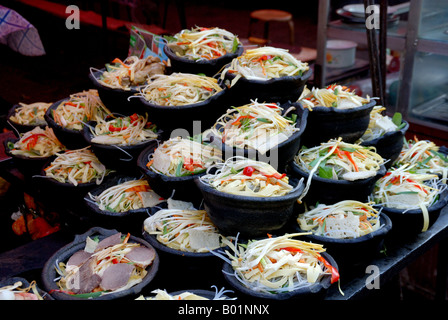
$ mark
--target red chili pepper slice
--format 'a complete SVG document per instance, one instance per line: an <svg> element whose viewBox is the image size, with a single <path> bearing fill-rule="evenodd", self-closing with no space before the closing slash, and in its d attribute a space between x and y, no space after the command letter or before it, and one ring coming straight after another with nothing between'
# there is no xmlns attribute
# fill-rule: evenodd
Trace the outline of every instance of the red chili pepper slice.
<svg viewBox="0 0 448 320"><path fill-rule="evenodd" d="M253 167L249 166L245 167L243 170L243 174L247 176L252 176L253 172L254 174L255 169Z"/></svg>

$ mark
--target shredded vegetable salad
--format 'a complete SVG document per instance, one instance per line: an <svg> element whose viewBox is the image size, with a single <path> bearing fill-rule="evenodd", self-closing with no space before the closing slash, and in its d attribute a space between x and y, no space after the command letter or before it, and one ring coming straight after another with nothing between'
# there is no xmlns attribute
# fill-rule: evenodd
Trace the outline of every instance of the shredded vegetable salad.
<svg viewBox="0 0 448 320"><path fill-rule="evenodd" d="M221 240L222 236L219 233L215 225L213 224L205 210L183 209L162 209L144 220L144 229L148 234L155 235L158 241L170 248L181 251L201 253L202 252L208 252L224 246Z"/></svg>
<svg viewBox="0 0 448 320"><path fill-rule="evenodd" d="M216 292L214 296L210 298L203 295L194 293L189 291L185 291L178 294L171 294L166 291L167 290L157 289L150 292L156 295L150 297L145 297L142 295L135 299L138 300L234 300L237 298L229 298L224 295L227 293L233 293L233 291L222 288L218 291L217 286L213 286Z"/></svg>
<svg viewBox="0 0 448 320"><path fill-rule="evenodd" d="M91 120L96 121L100 120L112 114L111 113L102 102L99 97L97 90L93 89L70 95L69 99L62 102L56 109L52 110L52 117L57 124L64 128L75 130L82 130L86 122Z"/></svg>
<svg viewBox="0 0 448 320"><path fill-rule="evenodd" d="M415 165L406 164L398 168L392 168L381 178L376 182L373 193L371 197L376 204L391 208L400 209L404 212L415 209L421 209L424 219L424 223L422 231L426 231L429 223L429 214L427 208L434 204L438 200L440 193L446 189L446 184L442 184L440 178L435 174L428 174L410 173Z"/></svg>
<svg viewBox="0 0 448 320"><path fill-rule="evenodd" d="M310 91L306 86L298 100L305 107L312 111L314 107L330 107L340 109L349 109L359 107L370 102L369 95L365 98L358 96L354 91L350 91L348 87L335 84L327 86L326 88L313 88Z"/></svg>
<svg viewBox="0 0 448 320"><path fill-rule="evenodd" d="M233 252L226 250L224 255L214 253L230 264L234 270L234 275L239 282L253 291L266 293L277 294L293 291L302 288L308 287L326 277L331 277L330 283L338 282L339 278L338 270L331 265L321 254L325 250L321 244L319 244L292 239L294 237L303 235L305 233L296 233L294 234L286 234L282 236L250 241L246 244L240 244L226 240L225 242Z"/></svg>
<svg viewBox="0 0 448 320"><path fill-rule="evenodd" d="M235 78L231 81L231 87L242 77L251 80L265 80L289 76L300 76L310 69L307 62L302 62L295 58L288 50L284 49L266 46L254 49L246 50L244 54L232 60L230 66L224 69L222 73L222 79L228 73L235 74Z"/></svg>
<svg viewBox="0 0 448 320"><path fill-rule="evenodd" d="M201 75L182 73L174 73L170 75L157 75L152 77L150 83L140 90L142 95L148 102L162 106L180 106L194 104L205 101L217 93L223 90L219 85L217 79Z"/></svg>
<svg viewBox="0 0 448 320"><path fill-rule="evenodd" d="M389 132L393 132L401 129L406 125L402 121L402 117L400 113L395 113L392 118L386 115L384 115L381 113L387 109L382 106L374 106L370 114L370 119L368 127L361 138L360 137L359 142L375 140L381 137L385 134Z"/></svg>
<svg viewBox="0 0 448 320"><path fill-rule="evenodd" d="M176 34L172 37L165 37L169 41L168 46L175 52L177 56L196 61L216 59L230 53L235 53L240 42L237 36L226 30L218 28L195 27L191 29L185 29Z"/></svg>
<svg viewBox="0 0 448 320"><path fill-rule="evenodd" d="M109 145L125 145L123 146L135 145L150 140L158 139L157 126L151 122L148 121L148 115L141 115L134 113L132 115L99 120L94 128L90 128L93 135L91 142Z"/></svg>
<svg viewBox="0 0 448 320"><path fill-rule="evenodd" d="M9 119L15 123L22 125L46 125L46 120L45 122L44 116L47 110L53 103L38 102L29 104L19 103L20 106L16 108L14 113Z"/></svg>
<svg viewBox="0 0 448 320"><path fill-rule="evenodd" d="M193 175L205 172L211 165L222 161L222 152L210 144L191 138L174 137L164 142L154 150L154 152L150 155L146 166L151 170L157 173L173 177L180 177Z"/></svg>
<svg viewBox="0 0 448 320"><path fill-rule="evenodd" d="M31 282L28 287L23 287L23 283L20 281L16 281L14 284L5 286L0 288L0 300L44 300L43 296L38 292L36 284L36 280Z"/></svg>
<svg viewBox="0 0 448 320"><path fill-rule="evenodd" d="M315 207L308 210L298 216L297 221L300 227L304 231L311 231L314 235L340 239L347 239L356 238L370 233L380 228L379 211L372 207L371 203L365 203L358 201L348 200L344 200L331 205L319 204Z"/></svg>
<svg viewBox="0 0 448 320"><path fill-rule="evenodd" d="M338 180L355 181L361 179L366 179L375 176L384 163L384 159L377 153L375 147L366 147L355 144L344 143L341 138L338 139L333 139L318 146L310 148L303 146L295 157L294 160L300 169L309 174L305 188L298 200L299 204L307 194L311 185L312 178L315 176L326 179Z"/></svg>
<svg viewBox="0 0 448 320"><path fill-rule="evenodd" d="M207 174L199 178L201 182L209 185L217 190L222 192L244 196L265 197L274 197L283 196L291 192L295 188L289 184L289 179L286 173L280 174L277 170L267 163L253 160L238 156L227 159L224 163L219 163L208 169ZM213 173L210 172L212 168L217 170Z"/></svg>
<svg viewBox="0 0 448 320"><path fill-rule="evenodd" d="M141 59L136 56L129 56L123 61L116 57L111 63L113 64L106 64L106 72L105 70L97 81L108 87L116 89L130 90L131 88L147 84L147 80L152 76L156 74L165 74L165 66L161 61L159 57L151 56Z"/></svg>
<svg viewBox="0 0 448 320"><path fill-rule="evenodd" d="M165 200L162 198L153 191L149 185L148 181L144 179L136 179L118 183L118 184L108 188L99 194L97 195L88 194L90 199L94 201L100 210L120 213L143 208L151 207Z"/></svg>
<svg viewBox="0 0 448 320"><path fill-rule="evenodd" d="M100 184L103 180L105 176L111 172L102 164L91 150L87 147L82 149L65 151L64 153L57 153L55 160L51 162L49 166L44 169L46 177L52 178L62 183L69 183L77 186L82 183L96 182L96 184Z"/></svg>
<svg viewBox="0 0 448 320"><path fill-rule="evenodd" d="M403 148L398 157L394 162L394 166L399 167L405 164L409 164L415 173L421 173L440 174L444 183L447 183L448 167L448 157L439 151L439 147L434 142L426 140L420 140L416 137L412 140L404 140Z"/></svg>
<svg viewBox="0 0 448 320"><path fill-rule="evenodd" d="M380 168L380 166L384 163L384 159L376 152L374 147L366 147L356 144L352 144L344 142L340 139L333 139L318 146L310 148L302 147L295 159L300 168L306 172L310 173L310 177L314 174L322 178L337 180L347 180L351 181L361 179L365 179L374 176Z"/></svg>
<svg viewBox="0 0 448 320"><path fill-rule="evenodd" d="M98 237L93 238L87 237L85 248L74 253L68 260L64 262L56 260L55 268L60 276L56 281L59 288L53 291L61 292L81 298L93 298L125 290L130 288L141 282L148 272L146 268L153 263L155 255L154 249L145 247L139 243L129 241L130 234L125 235L117 234L109 237L109 244L102 245L107 238L100 241Z"/></svg>
<svg viewBox="0 0 448 320"><path fill-rule="evenodd" d="M283 109L277 103L259 103L255 100L248 104L238 107L230 109L216 121L211 130L213 134L221 138L222 142L229 146L241 148L254 149L264 153L286 140L300 129L295 126L297 119L297 114L293 113L289 118L288 113L296 107L291 107L283 114Z"/></svg>
<svg viewBox="0 0 448 320"><path fill-rule="evenodd" d="M65 146L59 141L54 133L52 128L47 127L43 129L39 127L35 127L34 129L23 134L17 142L13 143L11 142L8 146L10 150L11 154L29 157L33 158L36 157L48 157L54 155L59 152L65 150Z"/></svg>

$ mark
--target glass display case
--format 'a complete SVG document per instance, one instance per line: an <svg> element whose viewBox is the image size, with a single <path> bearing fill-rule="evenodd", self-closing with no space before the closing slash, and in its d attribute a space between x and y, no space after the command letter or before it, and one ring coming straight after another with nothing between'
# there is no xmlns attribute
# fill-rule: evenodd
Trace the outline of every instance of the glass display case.
<svg viewBox="0 0 448 320"><path fill-rule="evenodd" d="M446 0L413 0L408 2L406 16L388 23L387 34L387 48L400 53L400 71L393 75L393 81L387 80L388 103L387 107L388 113L401 112L403 116L411 125L412 132L448 141L448 13L448 5ZM327 39L332 38L354 41L365 48L368 44L365 23L347 23L344 18L329 21L331 0L319 0L319 9L317 53L314 78L316 84L322 86L326 84L331 69L325 66L326 44ZM363 4L363 0L359 0L358 4Z"/></svg>
<svg viewBox="0 0 448 320"><path fill-rule="evenodd" d="M412 123L437 129L446 134L448 130L448 16L448 7L445 0L411 0L408 27L408 32L406 36L405 53L403 59L403 67L401 73L401 82L397 102L396 110L400 112Z"/></svg>

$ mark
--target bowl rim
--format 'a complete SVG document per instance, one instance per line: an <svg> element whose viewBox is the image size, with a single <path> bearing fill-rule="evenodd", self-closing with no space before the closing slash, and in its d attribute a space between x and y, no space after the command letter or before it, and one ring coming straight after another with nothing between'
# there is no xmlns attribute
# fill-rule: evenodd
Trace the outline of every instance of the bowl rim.
<svg viewBox="0 0 448 320"><path fill-rule="evenodd" d="M54 111L61 103L70 99L70 97L66 97L66 98L61 99L53 103L47 110L44 117L49 127L53 128L57 128L55 129L63 132L74 135L78 135L81 136L82 134L82 129L80 130L75 130L63 127L58 124L53 118L52 114L51 114L53 109Z"/></svg>
<svg viewBox="0 0 448 320"><path fill-rule="evenodd" d="M380 228L368 234L355 238L344 239L334 238L329 237L325 236L316 235L313 233L305 236L317 242L321 242L325 244L354 244L366 242L375 238L385 237L386 235L393 227L391 219L385 213L381 212L379 216L381 225L380 224ZM306 232L299 228L297 223L293 227L299 232Z"/></svg>
<svg viewBox="0 0 448 320"><path fill-rule="evenodd" d="M374 176L364 179L360 179L352 181L344 180L335 180L323 178L319 177L314 174L311 180L313 180L328 184L345 185L356 185L367 184L377 180L386 173L387 170L384 164L382 164L377 172ZM309 173L306 172L299 168L298 164L296 162L294 158L288 165L292 172L298 174L303 175L305 179L309 179Z"/></svg>
<svg viewBox="0 0 448 320"><path fill-rule="evenodd" d="M98 81L99 74L100 75L106 71L106 68L104 67L100 69L92 68L91 66L90 71L88 76L94 86L101 89L113 92L126 94L129 95L134 95L134 94L139 92L138 88L142 87L146 85L137 86L133 86L128 90L127 90L120 88L113 88L106 86Z"/></svg>
<svg viewBox="0 0 448 320"><path fill-rule="evenodd" d="M342 115L356 113L366 111L373 108L376 104L376 100L372 98L371 98L369 102L357 107L345 109L340 109L332 107L316 106L312 108L313 110L309 113L312 114L316 114L317 113L329 115L338 115L338 114Z"/></svg>
<svg viewBox="0 0 448 320"><path fill-rule="evenodd" d="M76 188L74 189L90 188L98 185L95 181L91 181L86 183L80 183L76 186L70 183L63 183L56 180L52 178L47 177L44 170L47 167L56 159L57 155L53 155L47 159L44 164L41 168L39 175L36 175L32 177L36 179L43 179L49 183L49 184L66 188ZM108 178L113 177L114 173L112 172L107 175L106 174L101 184ZM70 150L65 150L68 151Z"/></svg>
<svg viewBox="0 0 448 320"><path fill-rule="evenodd" d="M5 286L12 285L18 281L22 282L22 285L27 286L31 284L28 280L21 276L17 275L9 277L7 277L0 280L0 286ZM54 298L46 291L41 288L39 284L36 283L36 288L39 294L42 296L43 300L54 300Z"/></svg>
<svg viewBox="0 0 448 320"><path fill-rule="evenodd" d="M46 289L53 288L58 289L48 277L55 271L52 272L55 261L62 257L63 257L66 262L76 251L70 254L67 253L76 249L81 250L85 244L87 237L97 234L102 239L106 238L117 233L123 233L114 229L108 229L100 227L93 227L82 234L77 234L72 241L59 249L46 261L42 270L42 277L43 284ZM155 251L155 256L151 265L146 268L150 269L141 282L125 290L94 298L87 299L74 296L61 292L55 292L51 294L53 298L68 297L73 300L109 300L110 297L116 297L114 299L121 298L125 296L139 293L142 289L152 281L158 270L160 261L159 256L155 248L145 240L131 234L129 240L133 242L139 243Z"/></svg>
<svg viewBox="0 0 448 320"><path fill-rule="evenodd" d="M123 145L113 144L111 145L107 144L103 144L95 142L92 142L93 135L90 131L90 127L95 128L97 122L92 120L87 122L87 126L86 124L81 131L83 137L87 143L93 147L100 149L113 150L120 150L116 148L118 147L125 150L136 150L145 148L147 146L152 142L160 138L160 133L161 132L157 133L158 137L154 139L146 140L138 143L134 145Z"/></svg>
<svg viewBox="0 0 448 320"><path fill-rule="evenodd" d="M160 178L162 181L170 183L171 182L181 182L193 180L197 177L204 175L207 172L198 173L198 174L180 177L173 177L162 174L148 169L146 166L148 156L153 153L154 148L158 147L158 144L154 144L159 141L152 140L150 144L144 148L137 158L137 167L147 176L152 179Z"/></svg>
<svg viewBox="0 0 448 320"><path fill-rule="evenodd" d="M381 205L374 205L382 209L386 214L390 214L394 216L397 215L421 215L423 210L419 209L413 209L409 210L403 209L392 208ZM439 193L440 197L439 200L432 204L431 206L427 207L429 213L436 211L438 211L445 207L448 203L448 188L441 193Z"/></svg>
<svg viewBox="0 0 448 320"><path fill-rule="evenodd" d="M137 180L141 179L135 176L122 174L118 174L112 177L111 177L99 185L94 186L93 188L84 195L83 200L87 207L89 208L97 214L102 216L111 217L124 218L133 214L146 213L150 216L150 209L153 207L145 207L137 209L128 210L124 212L114 212L107 210L103 210L99 209L98 205L89 198L89 193L95 194L96 193L100 194L101 192L106 190L111 187L118 184L121 180L125 182L133 180ZM144 176L142 179L146 179Z"/></svg>
<svg viewBox="0 0 448 320"><path fill-rule="evenodd" d="M263 80L253 79L248 79L244 77L240 77L235 85L236 86L238 82L242 81L243 82L258 85L266 85L268 86L276 83L289 82L301 81L305 82L309 80L313 73L313 69L309 67L309 69L305 71L302 75L292 76L285 76ZM232 80L236 77L236 73L230 73L226 71L224 75L225 79ZM226 67L230 65L231 64L227 64Z"/></svg>
<svg viewBox="0 0 448 320"><path fill-rule="evenodd" d="M295 184L293 189L287 194L282 196L270 197L266 197L246 196L236 195L219 191L202 181L200 177L196 177L194 181L202 193L204 193L215 196L219 197L226 200L233 201L237 200L238 201L248 203L281 203L289 201L295 201L302 193L305 187L303 180L301 184L301 179L288 175L289 181Z"/></svg>
<svg viewBox="0 0 448 320"><path fill-rule="evenodd" d="M259 292L254 291L247 287L238 280L234 275L234 270L232 266L226 261L223 262L222 271L223 275L227 282L231 284L232 287L244 294L254 297L258 298L262 298L274 300L284 300L293 298L300 295L312 295L320 292L327 289L331 286L331 278L328 276L318 282L311 284L308 286L292 291L282 293L274 294ZM322 252L321 255L332 267L339 271L339 268L336 261L330 254L326 252Z"/></svg>
<svg viewBox="0 0 448 320"><path fill-rule="evenodd" d="M391 137L401 133L401 134L405 135L405 134L409 128L409 122L403 119L401 123L405 123L405 126L399 130L398 130L387 132L383 135L380 137L370 140L362 141L361 144L363 146L371 146L376 144L381 140L383 140Z"/></svg>
<svg viewBox="0 0 448 320"><path fill-rule="evenodd" d="M157 240L156 235L149 234L146 230L143 229L143 238L149 242L154 248L163 252L175 255L176 256L184 257L189 258L199 258L214 257L214 254L210 252L197 252L183 251L171 248L163 244ZM211 251L218 251L222 248L217 248L213 250Z"/></svg>
<svg viewBox="0 0 448 320"><path fill-rule="evenodd" d="M297 121L295 127L301 129L295 132L286 140L266 151L266 152L270 152L272 150L276 150L280 149L284 146L298 139L303 135L306 130L309 112L308 108L304 108L302 104L298 101L294 102L289 101L284 103L280 104L280 108L281 107L288 104L291 106L295 106L300 109L302 113L299 121ZM239 152L243 151L246 155L248 152L261 153L255 149L246 150L248 149L241 148L234 146L230 146L224 143L220 143L221 147L221 151L232 150L235 152ZM213 134L211 135L214 137L220 138L221 137Z"/></svg>
<svg viewBox="0 0 448 320"><path fill-rule="evenodd" d="M198 65L208 66L217 65L221 62L229 59L233 59L241 55L244 51L244 46L238 38L238 46L236 51L232 53L227 53L220 57L213 59L195 61L197 60L192 60L182 57L176 55L168 44L164 46L164 52L170 60L174 60L191 66Z"/></svg>
<svg viewBox="0 0 448 320"><path fill-rule="evenodd" d="M222 81L219 86L223 89L221 91L214 94L206 99L206 100L195 103L176 106L165 106L159 105L152 103L145 99L143 95L139 94L138 98L142 104L146 107L150 109L159 111L172 112L188 110L202 108L212 103L216 102L216 100L221 99L223 95L226 95L228 90L227 85L226 87Z"/></svg>
<svg viewBox="0 0 448 320"><path fill-rule="evenodd" d="M21 124L11 120L11 117L17 112L15 112L17 108L21 107L21 105L17 103L12 106L8 111L6 117L6 121L9 125L14 126L14 129L20 132L24 132L25 131L34 129L35 127L39 127L44 128L48 125L47 123L39 124L31 125L33 124ZM45 118L44 121L46 122Z"/></svg>
<svg viewBox="0 0 448 320"><path fill-rule="evenodd" d="M8 156L12 158L30 161L45 161L53 157L53 155L45 157L41 156L37 157L29 157L22 155L16 155L12 153L10 148L8 148L8 143L12 142L13 143L14 143L20 140L20 138L15 138L7 137L3 142L4 146L4 150L7 156Z"/></svg>

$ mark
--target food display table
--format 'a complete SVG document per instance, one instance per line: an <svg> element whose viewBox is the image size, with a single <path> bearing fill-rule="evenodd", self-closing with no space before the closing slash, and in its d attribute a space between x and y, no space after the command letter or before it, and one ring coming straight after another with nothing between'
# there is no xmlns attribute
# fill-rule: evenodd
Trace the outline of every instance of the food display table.
<svg viewBox="0 0 448 320"><path fill-rule="evenodd" d="M436 297L437 300L445 300L446 290L446 278L448 267L448 259L443 253L447 247L448 229L448 207L445 207L434 225L427 231L416 236L404 239L395 238L386 238L384 242L385 251L379 253L370 259L353 266L345 266L340 272L340 291L337 284L333 284L329 289L324 298L326 300L365 300L380 295L382 289L407 266L436 245L439 245ZM65 219L69 227L45 237L0 254L0 279L24 275L39 277L42 269L47 260L58 250L73 240L74 236L84 232L92 226L90 221L82 213L83 207L72 206L58 209ZM229 296L236 297L238 301L253 301L253 299L243 295L232 288L220 274L219 263L217 269L203 274L199 271L196 275L201 275L194 279L188 279L188 266L184 265L178 276L169 273L173 270L168 267L171 262L164 255L165 260L162 260L160 276L155 278L150 287L152 291L158 287L173 291L188 289L184 286L192 286L196 285L196 289L211 290L211 286L215 285L219 289L223 288L234 291ZM25 191L40 198L45 192L29 181L14 166L13 162L4 158L0 165L0 175ZM1 134L4 139L9 134ZM189 270L193 272L198 272L198 270ZM35 280L39 282L39 278L30 280ZM163 267L167 268L165 273Z"/></svg>

